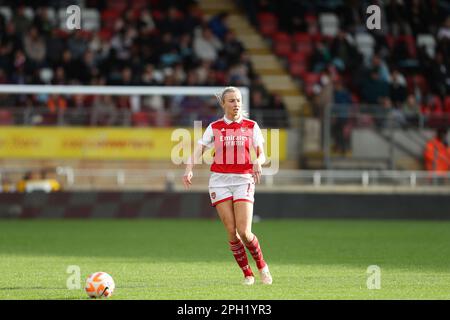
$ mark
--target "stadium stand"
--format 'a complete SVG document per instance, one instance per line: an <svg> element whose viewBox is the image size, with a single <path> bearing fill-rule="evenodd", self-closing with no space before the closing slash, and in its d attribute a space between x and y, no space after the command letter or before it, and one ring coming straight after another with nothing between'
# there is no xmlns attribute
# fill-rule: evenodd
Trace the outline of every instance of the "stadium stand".
<svg viewBox="0 0 450 320"><path fill-rule="evenodd" d="M251 63L246 57L244 47L226 23L227 14L220 13L207 17L195 1L145 1L84 1L82 29L70 33L65 26L65 7L60 3L49 1L37 4L32 2L6 2L0 9L0 20L3 50L0 59L0 67L3 71L1 83L16 84L145 85L198 86L222 86L227 84L251 86L256 76ZM74 110L78 108L93 110L94 97L49 97L30 96L20 97L18 101L2 101L2 112L12 111L7 107L23 105L22 98L35 107L47 107L49 112L48 116L42 117L42 122L32 123L42 125L57 124L54 114L58 109ZM163 126L177 124L169 121L156 122L151 120L152 115L145 115L138 109L132 117L132 123L141 126ZM266 124L284 127L288 125L283 103L272 109L269 103L262 111L267 114L279 113L282 120ZM195 111L200 119L209 116L209 101L199 101ZM130 108L129 102L112 97L115 109ZM165 116L176 119L176 111L167 106L171 103L163 101ZM89 121L89 116L72 124L83 125L98 124L98 121ZM151 101L147 108L151 111L161 107L155 101ZM264 97L268 102L277 99L264 90ZM109 124L118 125L114 121L106 120Z"/></svg>
<svg viewBox="0 0 450 320"><path fill-rule="evenodd" d="M240 1L250 19L266 39L272 43L273 50L283 61L290 74L299 80L306 95L312 98L320 91L320 74L327 68L333 75L332 80L342 82L350 91L354 102L382 104L380 98L385 98L394 103L392 108L401 113L411 95L418 101L422 115L427 116L430 125L434 125L433 115L446 117L445 124L449 124L449 113L443 111L441 107L449 98L450 93L449 50L449 31L450 25L449 6L443 1L432 1L429 6L423 1L413 1L410 8L406 2L389 1L385 4L377 2L382 8L383 26L381 30L372 31L365 28L365 12L366 2L348 1L323 1L317 2L291 1L283 2L262 0L252 3L248 1ZM396 86L394 73L402 77L401 86L407 85L407 93L397 97L395 88L377 96L369 96L364 93L364 83L374 68L377 68L384 86L391 87ZM311 89L316 85L317 91Z"/></svg>

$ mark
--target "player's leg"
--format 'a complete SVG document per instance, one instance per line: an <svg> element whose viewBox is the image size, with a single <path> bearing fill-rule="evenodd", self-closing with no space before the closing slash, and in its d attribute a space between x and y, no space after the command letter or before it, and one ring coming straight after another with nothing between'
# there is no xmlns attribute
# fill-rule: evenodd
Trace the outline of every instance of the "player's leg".
<svg viewBox="0 0 450 320"><path fill-rule="evenodd" d="M253 234L251 230L253 213L253 203L254 201L252 187L238 186L233 194L234 198L233 204L236 227L239 236L242 240L254 259L261 275L262 282L265 284L272 284L272 278L267 264L264 259L263 254L258 239L255 234Z"/></svg>
<svg viewBox="0 0 450 320"><path fill-rule="evenodd" d="M230 197L220 189L214 188L215 195L214 196L215 198L219 197L225 199L224 201L218 200L217 199L217 203L213 203L217 210L219 216L224 226L227 233L229 245L235 259L244 274L244 284L250 285L254 283L254 276L252 271L249 265L247 256L244 245L239 237L237 233L233 209L232 199L227 199ZM211 194L211 188L210 191Z"/></svg>

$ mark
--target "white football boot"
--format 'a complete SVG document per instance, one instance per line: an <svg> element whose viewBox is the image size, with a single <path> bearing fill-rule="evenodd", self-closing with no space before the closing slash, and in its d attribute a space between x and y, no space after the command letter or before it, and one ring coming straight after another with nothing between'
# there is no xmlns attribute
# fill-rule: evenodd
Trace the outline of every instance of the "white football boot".
<svg viewBox="0 0 450 320"><path fill-rule="evenodd" d="M243 284L246 285L253 285L255 283L255 279L254 276L246 276L244 279Z"/></svg>
<svg viewBox="0 0 450 320"><path fill-rule="evenodd" d="M259 270L261 278L262 283L264 284L271 285L272 283L272 278L271 274L267 265L263 268L264 269Z"/></svg>

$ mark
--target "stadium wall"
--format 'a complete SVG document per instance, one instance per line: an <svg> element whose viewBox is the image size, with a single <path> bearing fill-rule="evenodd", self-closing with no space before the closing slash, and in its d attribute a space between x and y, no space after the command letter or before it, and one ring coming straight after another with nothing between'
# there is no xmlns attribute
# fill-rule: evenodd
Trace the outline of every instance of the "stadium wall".
<svg viewBox="0 0 450 320"><path fill-rule="evenodd" d="M216 218L215 210L211 207L208 194L203 192L84 192L64 192L54 193L35 192L31 193L6 193L0 194L0 218L162 218L203 218L212 219ZM344 218L367 219L450 219L450 197L446 194L420 194L416 193L374 194L348 193L344 194L330 193L276 193L264 192L256 195L255 214L263 218Z"/></svg>

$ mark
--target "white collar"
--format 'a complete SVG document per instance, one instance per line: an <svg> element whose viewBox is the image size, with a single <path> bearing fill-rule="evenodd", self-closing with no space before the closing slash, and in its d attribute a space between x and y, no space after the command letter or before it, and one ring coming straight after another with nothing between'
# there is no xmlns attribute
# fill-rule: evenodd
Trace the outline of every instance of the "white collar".
<svg viewBox="0 0 450 320"><path fill-rule="evenodd" d="M224 115L223 119L224 121L227 125L233 123L233 122L240 123L243 119L242 115L236 121L230 120Z"/></svg>

